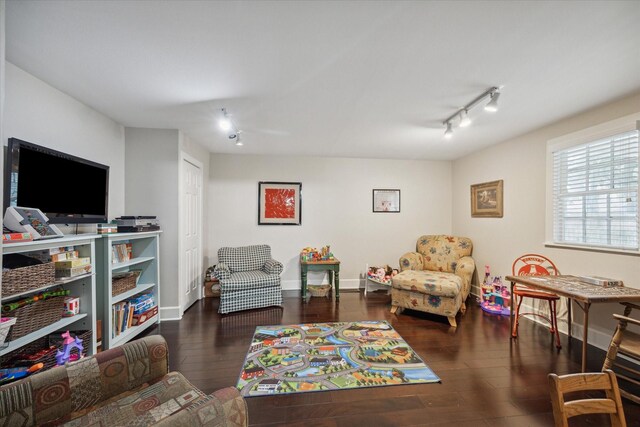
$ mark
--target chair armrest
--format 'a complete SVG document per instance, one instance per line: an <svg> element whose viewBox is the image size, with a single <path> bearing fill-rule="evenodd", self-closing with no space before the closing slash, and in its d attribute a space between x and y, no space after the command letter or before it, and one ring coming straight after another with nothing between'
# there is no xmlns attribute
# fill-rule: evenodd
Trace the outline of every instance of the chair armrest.
<svg viewBox="0 0 640 427"><path fill-rule="evenodd" d="M161 427L222 426L230 425L237 426L248 426L248 414L246 402L235 387L229 387L217 391L210 395L197 400L197 401L186 408L164 419L154 426ZM228 423L225 421L233 421Z"/></svg>
<svg viewBox="0 0 640 427"><path fill-rule="evenodd" d="M276 274L278 275L282 273L283 269L283 264L273 259L268 259L265 263L261 269L264 272L268 274Z"/></svg>
<svg viewBox="0 0 640 427"><path fill-rule="evenodd" d="M230 269L229 268L226 264L222 263L218 263L215 268L213 273L215 277L219 280L229 279L231 275Z"/></svg>
<svg viewBox="0 0 640 427"><path fill-rule="evenodd" d="M399 260L400 271L409 270L424 270L424 260L422 254L415 252L408 252L401 256Z"/></svg>
<svg viewBox="0 0 640 427"><path fill-rule="evenodd" d="M41 425L55 422L56 425L73 419L85 410L99 403L140 386L145 383L152 383L168 373L168 347L163 337L159 335L151 335L102 352L31 376L0 388L0 420L8 420L12 413L31 414L31 419L25 420L24 425ZM137 372L138 366L146 366L142 372ZM64 386L66 391L60 393L56 391ZM48 395L46 399L42 397L44 392Z"/></svg>
<svg viewBox="0 0 640 427"><path fill-rule="evenodd" d="M460 258L457 262L455 267L454 274L462 278L463 282L463 290L465 297L470 292L471 282L475 268L475 262L473 258L469 256L465 256Z"/></svg>

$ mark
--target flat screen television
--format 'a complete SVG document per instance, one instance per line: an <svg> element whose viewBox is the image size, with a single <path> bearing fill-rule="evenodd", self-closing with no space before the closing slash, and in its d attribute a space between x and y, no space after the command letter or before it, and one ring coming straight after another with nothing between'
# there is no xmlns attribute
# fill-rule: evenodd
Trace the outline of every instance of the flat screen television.
<svg viewBox="0 0 640 427"><path fill-rule="evenodd" d="M14 138L10 138L8 143L4 189L4 208L11 206L27 207L40 209L48 218L50 223L65 224L106 222L108 217L109 166L101 164Z"/></svg>

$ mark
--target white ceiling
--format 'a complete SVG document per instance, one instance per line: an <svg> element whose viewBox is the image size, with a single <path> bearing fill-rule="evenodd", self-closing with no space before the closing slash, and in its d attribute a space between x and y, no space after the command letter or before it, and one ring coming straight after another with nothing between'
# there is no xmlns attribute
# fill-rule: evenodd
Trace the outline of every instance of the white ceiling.
<svg viewBox="0 0 640 427"><path fill-rule="evenodd" d="M301 2L121 1L6 1L7 60L128 127L179 128L196 141L217 153L281 154L418 159L454 159L640 89L640 2L480 2L329 1ZM455 131L453 140L444 140L441 121L492 85L503 86L499 113L485 114L480 106L472 111L473 126ZM235 147L218 128L214 119L223 105L231 112L243 133L243 148Z"/></svg>

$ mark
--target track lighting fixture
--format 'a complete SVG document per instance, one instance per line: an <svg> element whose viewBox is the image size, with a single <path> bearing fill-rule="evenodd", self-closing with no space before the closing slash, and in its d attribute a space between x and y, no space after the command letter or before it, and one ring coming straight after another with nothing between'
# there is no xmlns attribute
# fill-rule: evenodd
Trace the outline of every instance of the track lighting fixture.
<svg viewBox="0 0 640 427"><path fill-rule="evenodd" d="M231 118L231 115L227 112L226 108L222 108L222 115L219 121L219 125L222 130L226 132L229 139L231 140L235 140L235 146L242 146L243 144L240 140L240 131L233 122Z"/></svg>
<svg viewBox="0 0 640 427"><path fill-rule="evenodd" d="M447 127L445 133L444 132L444 137L447 139L451 139L453 134L452 127L452 125L450 121L447 121L446 124Z"/></svg>
<svg viewBox="0 0 640 427"><path fill-rule="evenodd" d="M485 105L484 110L490 112L494 112L498 111L498 105L497 103L500 96L500 91L496 91L491 94L491 100Z"/></svg>
<svg viewBox="0 0 640 427"><path fill-rule="evenodd" d="M467 110L463 110L460 114L460 119L459 126L462 127L468 127L471 123L471 121L468 115L468 114Z"/></svg>
<svg viewBox="0 0 640 427"><path fill-rule="evenodd" d="M490 101L485 105L484 109L490 112L494 112L498 110L498 105L497 105L500 94L500 88L495 86L488 89L469 103L459 109L453 114L443 121L442 123L446 128L444 135L445 138L450 139L453 133L452 128L452 124L453 120L459 119L458 126L461 127L468 127L472 122L469 116L469 111L485 99L489 97Z"/></svg>

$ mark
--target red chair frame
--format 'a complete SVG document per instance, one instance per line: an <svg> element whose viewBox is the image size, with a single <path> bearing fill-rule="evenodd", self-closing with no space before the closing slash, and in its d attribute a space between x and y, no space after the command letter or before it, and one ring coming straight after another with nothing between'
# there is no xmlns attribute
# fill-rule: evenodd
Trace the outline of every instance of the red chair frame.
<svg viewBox="0 0 640 427"><path fill-rule="evenodd" d="M557 317L556 304L560 297L552 293L530 288L521 284L517 284L513 289L513 293L515 301L515 320L512 332L512 337L516 338L518 335L519 318L524 315L530 315L537 316L549 322L550 326L550 332L556 336L556 347L561 349L561 345L557 323ZM535 254L526 254L517 258L512 265L512 275L517 276L527 276L560 275L559 271L553 262L543 255ZM550 310L550 318L544 315L539 313L532 312L520 313L520 307L525 297L548 301ZM523 264L518 268L517 263Z"/></svg>

